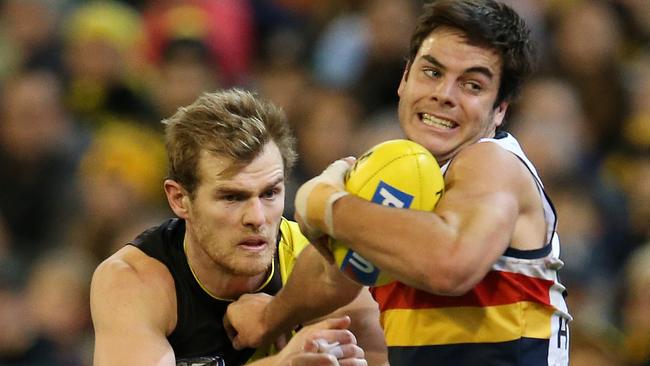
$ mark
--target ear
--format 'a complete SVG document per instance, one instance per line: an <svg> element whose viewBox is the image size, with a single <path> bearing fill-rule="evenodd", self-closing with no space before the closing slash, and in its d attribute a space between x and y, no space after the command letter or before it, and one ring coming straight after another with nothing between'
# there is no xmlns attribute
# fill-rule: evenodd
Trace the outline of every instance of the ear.
<svg viewBox="0 0 650 366"><path fill-rule="evenodd" d="M402 78L401 78L397 93L401 97L403 93L407 79L408 79L410 68L410 64L408 61L405 66L405 67Z"/></svg>
<svg viewBox="0 0 650 366"><path fill-rule="evenodd" d="M495 127L497 127L501 126L504 120L507 109L509 105L507 102L501 102L495 109L494 113L494 117Z"/></svg>
<svg viewBox="0 0 650 366"><path fill-rule="evenodd" d="M187 219L189 215L189 210L191 203L189 195L183 187L179 183L175 181L167 178L164 182L164 188L167 199L171 209L178 217L183 219Z"/></svg>

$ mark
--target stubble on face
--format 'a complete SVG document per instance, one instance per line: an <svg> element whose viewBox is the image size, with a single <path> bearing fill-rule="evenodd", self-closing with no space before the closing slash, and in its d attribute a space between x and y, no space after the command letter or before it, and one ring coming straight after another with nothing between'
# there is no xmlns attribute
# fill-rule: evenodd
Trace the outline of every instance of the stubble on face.
<svg viewBox="0 0 650 366"><path fill-rule="evenodd" d="M228 160L204 153L199 162L200 184L192 201L188 223L188 235L199 255L201 265L215 268L221 273L237 276L255 276L269 271L276 252L280 220L284 205L284 170L281 156L275 144L269 144L257 158L234 174L223 174L231 165ZM262 200L264 221L258 225L246 224L243 218L249 200ZM274 200L268 200L259 196L267 197L265 192L273 192L278 187L280 191ZM246 198L227 199L229 195Z"/></svg>
<svg viewBox="0 0 650 366"><path fill-rule="evenodd" d="M442 163L452 158L464 147L477 141L481 138L492 136L495 128L501 121L501 109L495 110L494 104L498 91L501 74L501 58L495 51L468 43L463 33L452 28L442 27L433 31L423 42L413 62L405 72L398 91L400 98L398 111L401 127L409 138L425 146Z"/></svg>
<svg viewBox="0 0 650 366"><path fill-rule="evenodd" d="M220 235L223 231L214 229L215 224L211 224L208 220L202 218L200 213L195 211L193 214L195 218L192 231L193 241L200 244L198 246L205 256L225 273L236 276L254 276L269 270L277 249L277 231L279 227L274 230L247 230L243 229L235 233ZM241 238L254 235L267 238L267 246L264 251L256 253L247 253L240 250L238 245Z"/></svg>

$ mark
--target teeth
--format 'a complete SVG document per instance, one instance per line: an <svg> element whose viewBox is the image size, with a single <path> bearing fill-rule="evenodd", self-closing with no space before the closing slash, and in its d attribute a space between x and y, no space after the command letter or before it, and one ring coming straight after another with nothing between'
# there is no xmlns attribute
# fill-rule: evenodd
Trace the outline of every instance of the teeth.
<svg viewBox="0 0 650 366"><path fill-rule="evenodd" d="M423 123L429 126L438 126L446 128L452 128L456 125L453 122L441 119L438 118L432 115L425 113L422 114L422 119Z"/></svg>

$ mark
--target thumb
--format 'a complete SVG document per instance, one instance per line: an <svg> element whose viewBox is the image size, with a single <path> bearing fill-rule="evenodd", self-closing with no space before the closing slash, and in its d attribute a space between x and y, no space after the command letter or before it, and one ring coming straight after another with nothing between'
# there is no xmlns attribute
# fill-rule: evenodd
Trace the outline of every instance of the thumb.
<svg viewBox="0 0 650 366"><path fill-rule="evenodd" d="M303 349L304 352L317 353L318 353L319 347L316 341L314 340L309 339L304 342Z"/></svg>
<svg viewBox="0 0 650 366"><path fill-rule="evenodd" d="M318 323L311 325L316 329L320 330L321 329L347 329L351 323L351 318L347 315L345 316L330 318L328 318Z"/></svg>
<svg viewBox="0 0 650 366"><path fill-rule="evenodd" d="M351 322L351 318L348 315L340 317L328 319L328 322L332 329L346 329L350 326Z"/></svg>
<svg viewBox="0 0 650 366"><path fill-rule="evenodd" d="M241 350L245 348L242 344L239 334L232 339L232 344L234 349L237 350Z"/></svg>
<svg viewBox="0 0 650 366"><path fill-rule="evenodd" d="M351 165L345 159L341 159L335 161L326 168L321 175L325 177L330 177L336 179L341 179L344 177Z"/></svg>

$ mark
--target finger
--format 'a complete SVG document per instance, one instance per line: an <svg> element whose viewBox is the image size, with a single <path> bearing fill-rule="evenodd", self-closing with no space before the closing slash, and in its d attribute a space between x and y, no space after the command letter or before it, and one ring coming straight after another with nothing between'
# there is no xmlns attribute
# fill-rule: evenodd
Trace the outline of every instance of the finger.
<svg viewBox="0 0 650 366"><path fill-rule="evenodd" d="M349 162L348 162L351 157L345 157L347 158L342 158L335 161L330 164L325 170L347 170L350 166Z"/></svg>
<svg viewBox="0 0 650 366"><path fill-rule="evenodd" d="M351 331L344 329L327 329L315 332L310 338L316 340L322 340L323 344L357 344L356 338Z"/></svg>
<svg viewBox="0 0 650 366"><path fill-rule="evenodd" d="M355 344L341 344L331 348L326 352L334 356L338 359L354 358L358 358L362 359L365 357L365 353L363 349Z"/></svg>
<svg viewBox="0 0 650 366"><path fill-rule="evenodd" d="M351 322L351 318L347 315L343 315L345 316L327 318L325 321L327 325L330 329L346 329L350 326Z"/></svg>
<svg viewBox="0 0 650 366"><path fill-rule="evenodd" d="M338 365L341 366L368 366L367 360L363 359L355 358L352 358L348 359L338 360Z"/></svg>
<svg viewBox="0 0 650 366"><path fill-rule="evenodd" d="M290 337L290 336L286 334L282 334L276 339L275 344L275 345L278 350L282 350L287 344Z"/></svg>
<svg viewBox="0 0 650 366"><path fill-rule="evenodd" d="M343 177L351 166L346 159L341 159L335 161L326 168L321 175L323 176L338 177Z"/></svg>
<svg viewBox="0 0 650 366"><path fill-rule="evenodd" d="M237 335L237 331L229 321L227 311L225 316L224 314L223 322L224 328L228 337L232 342Z"/></svg>
<svg viewBox="0 0 650 366"><path fill-rule="evenodd" d="M338 317L331 317L312 324L307 327L314 331L324 330L329 329L347 329L351 322L351 318L346 315Z"/></svg>
<svg viewBox="0 0 650 366"><path fill-rule="evenodd" d="M349 156L342 159L342 160L346 162L350 167L353 166L357 159L353 156Z"/></svg>
<svg viewBox="0 0 650 366"><path fill-rule="evenodd" d="M339 364L336 359L332 355L320 353L303 353L297 355L293 357L289 363L289 366L338 366ZM351 363L347 366L355 366L355 364Z"/></svg>

